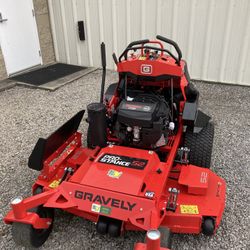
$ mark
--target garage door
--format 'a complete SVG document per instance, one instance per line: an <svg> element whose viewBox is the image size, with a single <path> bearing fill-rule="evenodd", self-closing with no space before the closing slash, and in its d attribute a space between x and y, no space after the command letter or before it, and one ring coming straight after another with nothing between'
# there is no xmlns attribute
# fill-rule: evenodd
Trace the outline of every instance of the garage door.
<svg viewBox="0 0 250 250"><path fill-rule="evenodd" d="M218 82L250 85L250 66L250 48L249 44L250 36L250 1L246 0L237 1L233 0L204 0L200 1L196 0L99 0L49 0L50 14L57 61L88 66L100 67L100 51L99 46L102 41L106 42L108 68L115 69L111 54L115 52L119 55L130 41L146 38L152 39L158 34L171 38L179 44L183 52L184 57L188 62L192 78ZM79 40L77 21L83 21L85 34L85 40Z"/></svg>

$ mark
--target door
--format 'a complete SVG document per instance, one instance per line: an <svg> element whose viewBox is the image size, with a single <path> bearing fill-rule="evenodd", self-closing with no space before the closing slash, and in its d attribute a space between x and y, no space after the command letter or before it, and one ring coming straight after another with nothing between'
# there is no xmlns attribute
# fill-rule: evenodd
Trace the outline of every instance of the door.
<svg viewBox="0 0 250 250"><path fill-rule="evenodd" d="M32 0L0 0L0 43L5 62L5 64L8 75L10 75L18 72L32 67L38 65L42 64L42 59L40 53L40 47L38 35L36 22L34 14L33 4Z"/></svg>

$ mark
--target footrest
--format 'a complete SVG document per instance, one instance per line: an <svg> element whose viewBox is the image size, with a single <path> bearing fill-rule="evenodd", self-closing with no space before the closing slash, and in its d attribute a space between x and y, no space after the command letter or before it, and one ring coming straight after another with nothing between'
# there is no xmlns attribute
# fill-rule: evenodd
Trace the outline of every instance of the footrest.
<svg viewBox="0 0 250 250"><path fill-rule="evenodd" d="M192 165L188 165L182 167L180 175L178 181L179 185L180 184L188 187L188 193L193 194L201 195L205 195L207 191L208 187L209 174L209 170L204 168L198 167Z"/></svg>

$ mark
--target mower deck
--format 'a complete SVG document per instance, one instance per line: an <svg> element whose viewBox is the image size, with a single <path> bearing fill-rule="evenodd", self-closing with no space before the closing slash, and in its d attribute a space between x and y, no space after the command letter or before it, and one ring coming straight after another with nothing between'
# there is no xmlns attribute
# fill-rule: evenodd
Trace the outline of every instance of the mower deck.
<svg viewBox="0 0 250 250"><path fill-rule="evenodd" d="M173 168L165 162L161 162L155 152L146 150L111 145L98 151L77 147L72 151L66 145L68 158L63 153L50 168L54 168L58 162L65 163L54 172L54 176L45 181L42 173L34 186L43 186L45 191L41 194L28 198L19 209L18 213L24 213L17 221L31 224L35 227L44 228L44 220L37 217L30 219L33 214L26 209L42 204L46 207L63 209L96 222L101 215L123 221L124 230L142 230L157 229L160 225L170 228L172 232L181 233L200 233L202 221L206 217L215 218L215 229L219 225L224 208L225 198L225 181L208 169L204 169L191 165L184 165L176 164ZM62 177L64 166L70 166L77 170L69 179L58 186L59 181ZM174 188L178 191L178 204L172 204L175 208L170 207L171 195L169 190ZM11 210L4 219L7 224L17 220ZM168 178L166 186L164 180Z"/></svg>

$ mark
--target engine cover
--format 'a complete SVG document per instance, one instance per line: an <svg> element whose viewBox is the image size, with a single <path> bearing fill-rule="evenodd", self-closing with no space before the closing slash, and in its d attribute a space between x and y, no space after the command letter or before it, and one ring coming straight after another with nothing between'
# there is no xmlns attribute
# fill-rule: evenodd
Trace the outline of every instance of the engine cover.
<svg viewBox="0 0 250 250"><path fill-rule="evenodd" d="M157 104L155 103L151 103L133 102L124 100L120 103L119 107L118 116L118 121L129 126L150 127L152 126L154 119L155 121L155 116Z"/></svg>
<svg viewBox="0 0 250 250"><path fill-rule="evenodd" d="M127 145L131 145L139 147L149 148L153 148L161 146L166 144L167 140L168 131L169 115L169 109L168 105L164 99L164 97L158 96L154 94L140 94L135 97L132 101L123 100L118 107L117 112L117 120L115 128L115 132L117 137L123 142Z"/></svg>

